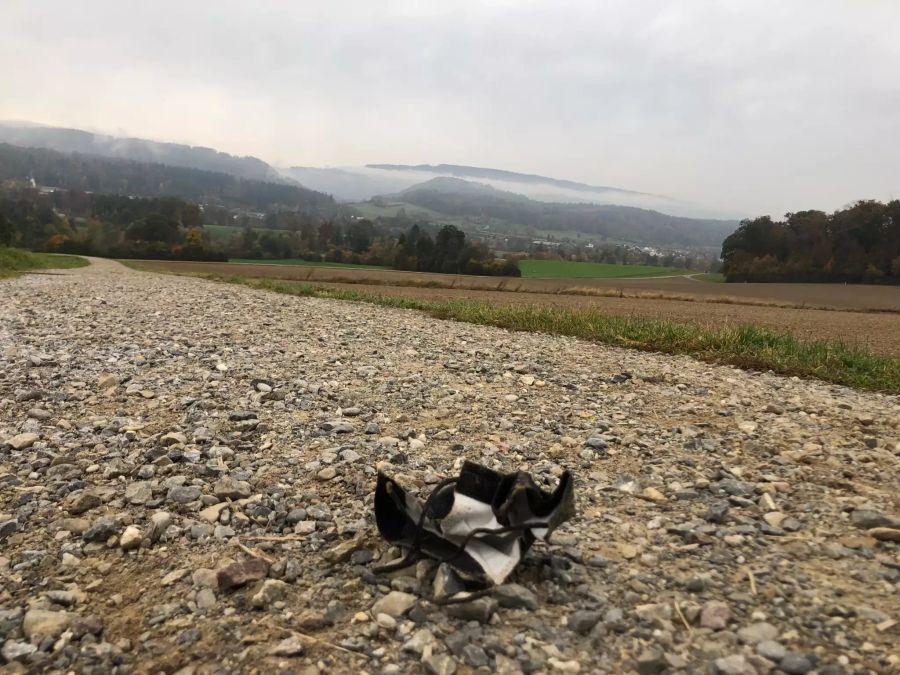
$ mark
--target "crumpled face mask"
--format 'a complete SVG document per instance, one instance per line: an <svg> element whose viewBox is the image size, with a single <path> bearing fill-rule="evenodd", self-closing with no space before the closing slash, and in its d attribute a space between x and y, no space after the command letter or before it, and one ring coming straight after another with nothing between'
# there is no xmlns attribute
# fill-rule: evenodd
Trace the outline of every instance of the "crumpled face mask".
<svg viewBox="0 0 900 675"><path fill-rule="evenodd" d="M556 528L575 513L572 475L567 471L562 474L559 484L553 493L540 489L530 474L523 472L502 474L475 463L466 461L459 476L438 483L425 503L407 493L397 482L379 472L375 496L375 512L378 529L387 541L408 549L405 558L375 570L387 572L408 566L424 555L440 562L446 562L465 580L485 585L502 584L536 540L547 540Z"/></svg>

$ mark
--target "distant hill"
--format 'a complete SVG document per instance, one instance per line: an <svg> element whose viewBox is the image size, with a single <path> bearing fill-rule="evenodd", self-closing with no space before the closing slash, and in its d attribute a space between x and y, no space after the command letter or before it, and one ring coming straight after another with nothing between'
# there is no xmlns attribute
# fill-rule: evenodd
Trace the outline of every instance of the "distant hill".
<svg viewBox="0 0 900 675"><path fill-rule="evenodd" d="M351 202L365 201L373 196L400 191L432 176L429 175L414 175L410 173L399 174L392 172L380 171L358 167L336 168L323 168L294 166L287 169L281 169L282 174L309 188L329 193L339 200Z"/></svg>
<svg viewBox="0 0 900 675"><path fill-rule="evenodd" d="M656 197L660 196L624 189L605 186L596 186L568 180L557 179L540 175L519 173L505 170L459 165L446 164L432 165L427 164L413 165L385 164L367 164L365 168L400 171L424 172L466 178L483 179L519 183L547 185L580 192L599 192L620 193L626 195L642 195Z"/></svg>
<svg viewBox="0 0 900 675"><path fill-rule="evenodd" d="M486 184L498 189L526 196L536 201L581 204L611 204L653 210L674 215L695 218L720 218L733 216L665 196L609 186L594 185L533 174L527 174L498 169L448 164L425 164L413 165L391 164L369 164L361 167L324 168L295 166L288 169L279 169L283 174L310 188L331 193L339 201L362 202L376 196L396 193L436 177L460 178Z"/></svg>
<svg viewBox="0 0 900 675"><path fill-rule="evenodd" d="M403 202L436 212L456 217L495 219L540 230L587 233L611 239L653 246L686 247L719 247L723 241L738 225L738 221L701 219L672 216L652 210L624 206L601 204L540 202L518 194L496 189L490 186L457 178L438 177L383 198Z"/></svg>
<svg viewBox="0 0 900 675"><path fill-rule="evenodd" d="M145 162L139 162L78 153L64 153L42 148L27 148L0 143L0 180L28 181L31 177L40 185L80 191L145 197L174 196L197 202L249 208L260 211L277 207L300 210L308 214L326 217L334 214L338 208L331 196L295 185L249 180L224 173Z"/></svg>
<svg viewBox="0 0 900 675"><path fill-rule="evenodd" d="M136 138L122 138L88 132L83 130L32 125L25 123L0 123L0 141L14 145L51 149L61 152L72 152L121 159L212 171L253 180L272 182L289 182L277 171L265 162L255 157L239 157L203 147L153 141Z"/></svg>

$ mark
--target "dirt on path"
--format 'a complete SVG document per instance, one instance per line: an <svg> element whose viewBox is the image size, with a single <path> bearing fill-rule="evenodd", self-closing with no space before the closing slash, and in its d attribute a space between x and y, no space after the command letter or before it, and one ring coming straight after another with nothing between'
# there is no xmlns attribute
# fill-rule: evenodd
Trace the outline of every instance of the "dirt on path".
<svg viewBox="0 0 900 675"><path fill-rule="evenodd" d="M137 272L106 260L85 269L0 281L0 661L5 672L182 673L544 673L700 672L723 673L890 673L900 669L900 498L900 398L555 337L433 320L419 313L330 300L293 297L184 277ZM371 514L376 471L382 469L422 497L469 459L503 472L525 470L550 489L565 469L574 472L578 515L555 533L551 545L536 545L507 585L485 598L452 609L434 603L434 567L425 562L390 576L376 574L372 565L398 556L379 537Z"/></svg>

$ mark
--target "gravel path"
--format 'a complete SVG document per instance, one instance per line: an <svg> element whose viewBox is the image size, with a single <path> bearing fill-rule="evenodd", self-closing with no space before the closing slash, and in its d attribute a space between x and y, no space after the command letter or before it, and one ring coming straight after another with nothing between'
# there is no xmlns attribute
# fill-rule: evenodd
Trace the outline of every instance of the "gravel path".
<svg viewBox="0 0 900 675"><path fill-rule="evenodd" d="M362 672L503 673L532 672L889 673L900 668L900 398L556 338L432 320L416 313L318 299L296 298L191 279L135 272L106 260L85 269L0 282L0 658L8 672ZM552 547L537 545L508 585L489 598L452 608L432 604L432 566L422 564L390 578L372 574L372 563L397 556L379 541L370 510L377 466L424 493L439 479L456 473L465 458L505 471L526 469L549 487L564 468L574 471L579 515L555 534Z"/></svg>

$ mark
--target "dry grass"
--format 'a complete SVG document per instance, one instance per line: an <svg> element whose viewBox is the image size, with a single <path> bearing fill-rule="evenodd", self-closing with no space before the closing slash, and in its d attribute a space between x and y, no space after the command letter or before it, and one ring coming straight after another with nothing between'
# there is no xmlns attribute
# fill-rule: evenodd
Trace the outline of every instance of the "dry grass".
<svg viewBox="0 0 900 675"><path fill-rule="evenodd" d="M467 300L428 300L361 292L349 289L323 287L308 283L246 277L194 274L202 278L294 295L364 302L383 306L421 311L436 318L493 326L513 330L571 336L616 346L647 351L688 355L707 362L732 365L743 368L814 378L846 386L895 394L900 393L900 358L872 353L864 347L837 340L801 341L791 335L765 329L753 325L701 326L689 323L605 314L592 309L553 308L529 305L503 305Z"/></svg>
<svg viewBox="0 0 900 675"><path fill-rule="evenodd" d="M874 312L893 312L889 310L867 309L848 309L772 300L757 299L723 295L711 296L702 296L678 293L670 293L659 291L638 291L622 289L609 289L586 287L568 287L558 290L557 294L568 295L656 300L668 300L720 304L727 304L794 309L813 309L831 311L845 311L869 313Z"/></svg>
<svg viewBox="0 0 900 675"><path fill-rule="evenodd" d="M335 283L382 287L485 291L513 293L627 298L637 300L677 300L689 302L794 309L818 309L832 311L876 313L900 313L900 300L894 301L894 294L883 288L860 287L847 289L841 285L818 285L801 291L802 301L796 300L798 285L782 284L768 284L763 288L752 288L745 284L718 284L674 278L661 280L652 278L580 280L520 278L516 277L486 277L378 270L272 265L154 261L138 261L134 266L153 271L192 272L325 283ZM648 282L656 287L643 288Z"/></svg>

